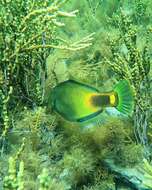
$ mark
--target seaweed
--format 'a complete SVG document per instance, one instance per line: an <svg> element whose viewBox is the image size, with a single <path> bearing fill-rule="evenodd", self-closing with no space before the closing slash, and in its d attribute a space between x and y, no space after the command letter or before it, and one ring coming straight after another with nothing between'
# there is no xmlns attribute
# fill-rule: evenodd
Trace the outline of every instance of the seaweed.
<svg viewBox="0 0 152 190"><path fill-rule="evenodd" d="M8 131L11 124L11 117L13 117L12 112L16 113L20 109L26 106L33 108L34 107L43 104L45 92L45 82L47 77L46 60L49 54L55 49L74 51L82 49L91 45L91 36L75 42L69 42L59 37L57 30L58 27L65 26L61 18L67 17L71 18L75 17L78 10L75 10L70 12L62 11L61 7L63 6L66 1L27 1L2 1L0 7L0 22L1 28L0 32L1 40L1 52L0 57L1 61L0 68L1 78L0 87L1 85L0 92L1 96L0 100L1 104L1 116L0 118L2 127L1 141L3 141Z"/></svg>
<svg viewBox="0 0 152 190"><path fill-rule="evenodd" d="M71 1L65 0L38 1L28 0L1 0L0 7L0 109L0 189L51 190L99 190L113 190L127 184L127 188L138 187L135 180L130 182L129 174L133 175L132 180L144 175L140 182L142 187L151 189L151 162L152 152L151 148L152 120L151 105L152 101L151 74L151 31L151 0L137 1L110 0L106 1L94 0ZM75 79L92 85L103 91L109 91L116 82L124 78L129 80L135 95L135 108L132 118L110 114L107 110L103 114L103 122L90 128L83 127L77 123L69 123L52 111L50 99L52 88L59 83L68 79ZM127 176L123 173L114 170L112 166L128 172ZM139 171L132 174L128 169L135 169L139 167Z"/></svg>
<svg viewBox="0 0 152 190"><path fill-rule="evenodd" d="M120 34L110 42L112 57L108 62L116 74L118 79L124 78L130 81L134 90L135 98L136 104L135 102L134 119L134 126L135 134L137 142L143 144L145 147L145 151L148 156L147 143L148 145L147 131L149 127L150 117L150 104L152 99L150 90L151 86L150 79L151 78L150 69L151 62L150 55L150 47L149 42L150 44L151 27L146 27L145 32L145 36L144 43L141 48L138 41L141 41L141 37L139 33L141 29L143 33L143 29L139 28L137 20L136 23L133 18L124 11L126 10L121 9L119 14L116 18L118 23L117 27ZM136 6L139 7L139 1Z"/></svg>
<svg viewBox="0 0 152 190"><path fill-rule="evenodd" d="M151 184L152 178L152 167L150 163L145 159L143 161L143 167L144 175L146 179L144 182L145 186L148 188L152 188L152 182Z"/></svg>

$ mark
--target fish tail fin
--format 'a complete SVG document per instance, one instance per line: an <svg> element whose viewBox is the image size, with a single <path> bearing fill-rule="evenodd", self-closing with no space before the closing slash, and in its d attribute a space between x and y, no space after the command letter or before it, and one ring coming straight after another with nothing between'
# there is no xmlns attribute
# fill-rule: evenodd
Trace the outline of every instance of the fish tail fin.
<svg viewBox="0 0 152 190"><path fill-rule="evenodd" d="M128 81L124 79L125 80L122 80L115 86L114 91L117 95L117 100L118 98L117 102L118 101L116 106L115 106L117 110L123 113L123 114L130 115L132 114L134 107L134 97L133 88L132 90L131 86Z"/></svg>

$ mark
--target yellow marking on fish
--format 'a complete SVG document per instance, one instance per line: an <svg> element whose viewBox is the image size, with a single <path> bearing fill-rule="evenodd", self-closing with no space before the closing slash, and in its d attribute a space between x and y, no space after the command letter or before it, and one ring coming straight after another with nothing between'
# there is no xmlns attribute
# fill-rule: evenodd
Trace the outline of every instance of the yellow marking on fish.
<svg viewBox="0 0 152 190"><path fill-rule="evenodd" d="M98 94L96 93L91 93L86 95L84 103L88 106L88 108L92 109L93 111L97 111L97 107L92 104L91 99L92 96L96 96Z"/></svg>
<svg viewBox="0 0 152 190"><path fill-rule="evenodd" d="M110 96L110 103L111 105L115 105L116 99L114 94L113 94L111 95Z"/></svg>

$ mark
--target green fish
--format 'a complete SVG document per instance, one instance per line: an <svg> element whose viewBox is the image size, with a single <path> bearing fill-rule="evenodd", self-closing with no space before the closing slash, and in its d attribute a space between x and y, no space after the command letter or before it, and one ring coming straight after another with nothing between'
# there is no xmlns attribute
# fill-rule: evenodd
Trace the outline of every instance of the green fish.
<svg viewBox="0 0 152 190"><path fill-rule="evenodd" d="M67 120L73 122L83 122L96 117L98 115L107 107L114 107L119 111L124 114L129 115L133 112L134 103L133 92L129 83L127 80L122 80L114 87L113 91L102 93L97 89L88 85L72 80L68 80L59 84L53 89L52 94L52 106L54 110Z"/></svg>

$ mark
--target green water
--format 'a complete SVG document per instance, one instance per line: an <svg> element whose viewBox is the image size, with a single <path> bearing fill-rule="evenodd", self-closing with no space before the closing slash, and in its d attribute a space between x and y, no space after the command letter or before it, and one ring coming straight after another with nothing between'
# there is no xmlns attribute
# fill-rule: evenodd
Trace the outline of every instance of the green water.
<svg viewBox="0 0 152 190"><path fill-rule="evenodd" d="M152 76L151 64L152 60L152 4L150 0L41 0L37 1L31 0L0 0L0 190L152 190L152 88L151 82ZM68 80L73 80L103 93L113 91L121 80L127 81L129 87L127 91L122 88L118 89L125 100L125 105L121 98L116 97L123 106L123 112L115 103L113 107L102 107L101 113L97 115L95 110L90 120L89 111L84 113L82 103L86 98L83 88L67 87L66 94L64 90L52 100L53 89ZM74 105L78 113L83 113L85 118L74 121L65 120L74 115ZM134 103L134 108L129 113L128 106L131 110ZM54 107L58 101L58 110ZM72 110L67 117L67 110ZM130 98L130 92L134 96Z"/></svg>

